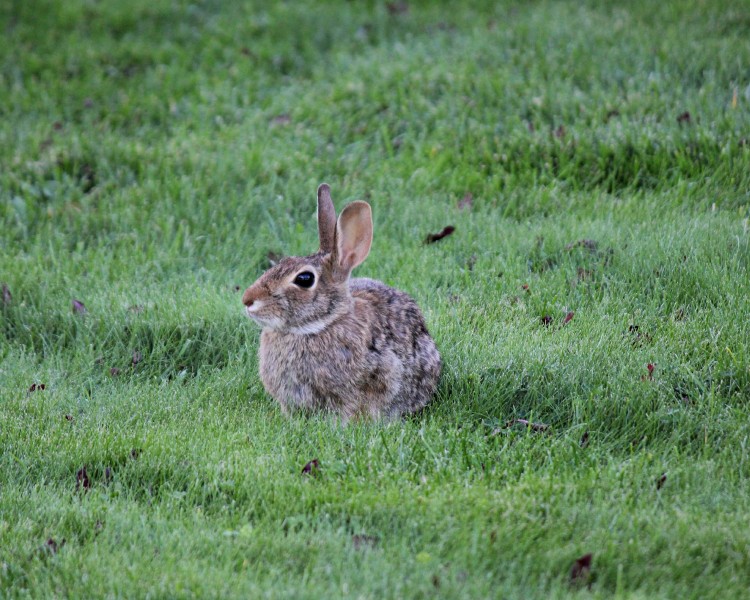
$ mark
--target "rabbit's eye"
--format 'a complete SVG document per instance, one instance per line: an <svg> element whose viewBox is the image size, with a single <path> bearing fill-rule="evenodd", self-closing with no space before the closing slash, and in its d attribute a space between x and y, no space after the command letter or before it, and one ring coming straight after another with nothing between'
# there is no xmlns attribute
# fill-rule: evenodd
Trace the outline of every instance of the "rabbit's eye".
<svg viewBox="0 0 750 600"><path fill-rule="evenodd" d="M294 280L294 284L295 284L303 288L309 288L313 285L315 278L314 273L306 271L297 275Z"/></svg>

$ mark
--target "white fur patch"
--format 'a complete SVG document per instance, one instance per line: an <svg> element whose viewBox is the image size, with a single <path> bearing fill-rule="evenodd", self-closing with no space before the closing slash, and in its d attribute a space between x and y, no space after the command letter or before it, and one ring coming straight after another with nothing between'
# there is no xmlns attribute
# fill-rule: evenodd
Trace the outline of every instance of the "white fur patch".
<svg viewBox="0 0 750 600"><path fill-rule="evenodd" d="M265 304L260 301L256 301L250 306L245 306L245 315L264 328L273 329L281 329L283 322L279 317L268 317L260 316L255 313Z"/></svg>
<svg viewBox="0 0 750 600"><path fill-rule="evenodd" d="M252 314L260 309L263 305L262 301L255 300L250 306L246 306L245 309L247 316L252 318Z"/></svg>
<svg viewBox="0 0 750 600"><path fill-rule="evenodd" d="M333 316L326 319L311 322L299 327L291 327L287 329L288 332L299 335L308 335L320 333L330 325L337 317Z"/></svg>

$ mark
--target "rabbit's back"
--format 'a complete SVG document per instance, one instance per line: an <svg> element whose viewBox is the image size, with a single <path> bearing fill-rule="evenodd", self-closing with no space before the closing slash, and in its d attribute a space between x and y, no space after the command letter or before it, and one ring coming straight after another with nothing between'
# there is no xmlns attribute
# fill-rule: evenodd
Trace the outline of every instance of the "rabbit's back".
<svg viewBox="0 0 750 600"><path fill-rule="evenodd" d="M367 334L367 345L372 364L398 364L400 384L384 408L384 416L394 417L421 409L430 401L436 390L441 370L441 359L435 344L428 332L424 318L417 304L408 294L372 279L358 278L350 280L350 290L358 306L368 313L369 328Z"/></svg>

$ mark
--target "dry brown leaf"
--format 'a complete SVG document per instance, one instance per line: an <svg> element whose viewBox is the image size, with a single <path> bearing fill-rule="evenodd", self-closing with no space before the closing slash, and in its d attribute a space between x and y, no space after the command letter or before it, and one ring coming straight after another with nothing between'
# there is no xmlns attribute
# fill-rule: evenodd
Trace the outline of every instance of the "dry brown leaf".
<svg viewBox="0 0 750 600"><path fill-rule="evenodd" d="M596 251L598 247L598 242L594 240L588 239L582 239L570 243L565 246L565 250L569 251L575 248L581 247L588 250L592 252Z"/></svg>
<svg viewBox="0 0 750 600"><path fill-rule="evenodd" d="M352 535L352 542L355 550L363 550L368 549L375 548L379 542L379 537L372 535L361 534L357 535Z"/></svg>
<svg viewBox="0 0 750 600"><path fill-rule="evenodd" d="M304 475L315 476L319 474L319 469L320 465L318 459L314 459L306 463L301 472Z"/></svg>
<svg viewBox="0 0 750 600"><path fill-rule="evenodd" d="M571 584L580 585L586 585L590 584L591 571L592 557L592 553L588 553L575 560L571 568L570 575L570 580Z"/></svg>
<svg viewBox="0 0 750 600"><path fill-rule="evenodd" d="M458 202L458 207L460 211L466 209L470 210L473 205L473 196L471 192L467 192Z"/></svg>
<svg viewBox="0 0 750 600"><path fill-rule="evenodd" d="M440 232L433 234L428 234L424 241L425 244L429 244L434 243L454 233L456 227L452 226L445 226Z"/></svg>
<svg viewBox="0 0 750 600"><path fill-rule="evenodd" d="M409 13L409 7L408 3L402 0L397 1L389 2L386 3L386 8L390 16L404 15Z"/></svg>
<svg viewBox="0 0 750 600"><path fill-rule="evenodd" d="M85 466L84 466L76 472L76 490L83 489L84 491L90 489L91 485Z"/></svg>

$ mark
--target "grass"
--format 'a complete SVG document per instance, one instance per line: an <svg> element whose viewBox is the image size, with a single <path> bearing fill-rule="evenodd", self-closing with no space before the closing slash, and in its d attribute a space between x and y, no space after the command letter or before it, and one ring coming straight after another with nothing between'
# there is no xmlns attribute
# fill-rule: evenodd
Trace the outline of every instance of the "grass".
<svg viewBox="0 0 750 600"><path fill-rule="evenodd" d="M0 5L0 227L0 278L13 297L0 305L0 596L382 598L742 597L750 584L750 415L750 241L750 79L750 14L744 2L652 2L410 3L406 13L382 3L278 3L51 0ZM314 191L320 181L330 182L337 207L357 198L370 199L375 217L374 251L359 271L410 292L422 307L446 363L438 397L424 413L394 424L360 423L343 428L327 418L283 418L257 377L258 330L241 313L240 294L268 265L267 253L305 253L315 249ZM572 564L592 552L591 584L569 581ZM421 241L450 223L456 233L430 246ZM544 431L509 423L517 418L550 426ZM320 460L314 476L300 474L311 459Z"/></svg>

